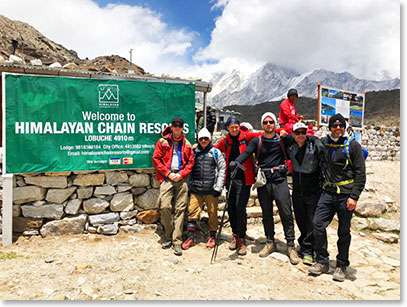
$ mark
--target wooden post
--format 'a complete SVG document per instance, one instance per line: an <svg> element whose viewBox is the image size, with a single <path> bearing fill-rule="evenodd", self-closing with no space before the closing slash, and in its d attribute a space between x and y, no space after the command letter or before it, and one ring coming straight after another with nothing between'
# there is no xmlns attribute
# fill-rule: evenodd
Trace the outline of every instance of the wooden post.
<svg viewBox="0 0 407 307"><path fill-rule="evenodd" d="M3 205L2 226L2 247L7 246L12 244L12 222L13 200L13 175L9 174L3 176L4 179L3 184Z"/></svg>
<svg viewBox="0 0 407 307"><path fill-rule="evenodd" d="M207 92L204 92L203 95L203 101L204 117L204 123L203 127L207 128L206 127L206 121L207 115L206 102L206 98Z"/></svg>
<svg viewBox="0 0 407 307"><path fill-rule="evenodd" d="M318 94L317 103L317 128L319 131L320 127L320 117L321 107L320 109L321 103L320 90L321 84L319 81L317 84L317 96Z"/></svg>

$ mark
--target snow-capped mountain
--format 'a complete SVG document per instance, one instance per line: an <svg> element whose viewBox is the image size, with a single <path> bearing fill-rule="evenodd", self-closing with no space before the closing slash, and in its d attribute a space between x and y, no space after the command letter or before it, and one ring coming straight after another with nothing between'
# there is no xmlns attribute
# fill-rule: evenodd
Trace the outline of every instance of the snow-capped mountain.
<svg viewBox="0 0 407 307"><path fill-rule="evenodd" d="M387 90L400 88L400 78L390 79L387 75L383 75L382 81L378 81L359 79L347 72L337 73L321 69L315 69L307 73L300 74L291 69L267 63L251 75L246 75L235 69L229 73L218 73L214 75L211 81L213 84L213 89L209 98L213 106L222 107L229 105L252 105L268 101L272 101L279 100L286 97L287 91L291 88L296 88L300 96L311 97L313 98L317 96L317 84L319 81L323 85L356 92L369 91Z"/></svg>

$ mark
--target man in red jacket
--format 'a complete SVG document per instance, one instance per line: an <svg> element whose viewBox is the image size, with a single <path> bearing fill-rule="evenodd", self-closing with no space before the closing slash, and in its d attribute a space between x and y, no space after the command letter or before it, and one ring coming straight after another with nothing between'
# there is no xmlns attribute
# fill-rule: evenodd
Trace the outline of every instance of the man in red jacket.
<svg viewBox="0 0 407 307"><path fill-rule="evenodd" d="M292 126L297 122L303 119L303 115L299 115L298 116L296 107L295 102L298 97L298 93L296 89L290 89L287 94L288 98L284 99L280 106L279 121L280 127L284 127L286 124L290 124L292 130ZM290 130L287 126L284 130Z"/></svg>
<svg viewBox="0 0 407 307"><path fill-rule="evenodd" d="M245 173L239 170L236 177L233 182L230 189L229 194L228 213L233 234L233 240L228 249L237 250L239 255L246 255L247 249L245 238L247 225L247 217L246 208L250 195L250 190L251 186L255 181L253 158L249 158L243 165L246 169ZM226 127L229 132L227 136L214 146L226 154L226 187L229 188L230 177L231 171L229 167L230 162L234 161L246 148L251 139L263 133L249 133L247 128L240 125L240 121L235 117L231 115L226 122Z"/></svg>
<svg viewBox="0 0 407 307"><path fill-rule="evenodd" d="M162 248L167 249L173 245L174 254L179 256L182 255L181 242L182 244L182 233L185 211L187 204L188 193L186 180L194 164L194 157L191 145L182 132L184 123L183 119L179 117L174 117L172 124L163 131L162 136L158 141L155 148L153 156L153 164L157 171L156 175L157 179L160 183L159 208L160 206L161 221L165 230L165 239L162 244Z"/></svg>

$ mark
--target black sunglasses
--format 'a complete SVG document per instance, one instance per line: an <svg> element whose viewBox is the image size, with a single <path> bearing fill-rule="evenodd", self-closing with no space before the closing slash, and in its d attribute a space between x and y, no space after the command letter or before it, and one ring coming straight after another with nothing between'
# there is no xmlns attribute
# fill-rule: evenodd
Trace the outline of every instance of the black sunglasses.
<svg viewBox="0 0 407 307"><path fill-rule="evenodd" d="M200 140L198 141L207 141L210 139L207 137L202 137L198 139Z"/></svg>
<svg viewBox="0 0 407 307"><path fill-rule="evenodd" d="M343 124L334 124L333 123L332 128L339 128L337 127L342 128L343 128L346 126Z"/></svg>
<svg viewBox="0 0 407 307"><path fill-rule="evenodd" d="M263 125L264 125L271 124L269 125L276 123L273 121L263 121Z"/></svg>
<svg viewBox="0 0 407 307"><path fill-rule="evenodd" d="M183 126L184 125L180 124L173 123L172 126L176 128L183 128Z"/></svg>
<svg viewBox="0 0 407 307"><path fill-rule="evenodd" d="M306 131L305 130L297 131L299 130L293 132L295 133L293 134L298 135L306 135Z"/></svg>

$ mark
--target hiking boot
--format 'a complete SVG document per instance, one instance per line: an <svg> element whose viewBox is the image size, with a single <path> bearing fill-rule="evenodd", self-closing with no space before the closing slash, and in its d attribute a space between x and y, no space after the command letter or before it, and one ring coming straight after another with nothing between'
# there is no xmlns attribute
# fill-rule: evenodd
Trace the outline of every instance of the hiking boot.
<svg viewBox="0 0 407 307"><path fill-rule="evenodd" d="M313 257L311 255L305 254L304 253L303 260L303 264L310 265L314 264L313 263Z"/></svg>
<svg viewBox="0 0 407 307"><path fill-rule="evenodd" d="M161 246L162 246L163 249L167 249L171 247L172 245L172 241L170 240L168 241L163 242Z"/></svg>
<svg viewBox="0 0 407 307"><path fill-rule="evenodd" d="M236 244L237 244L238 248L237 246L238 251L238 255L242 255L242 256L247 254L247 248L246 244L245 239L238 239Z"/></svg>
<svg viewBox="0 0 407 307"><path fill-rule="evenodd" d="M335 269L333 276L333 280L335 281L342 282L345 280L346 270L346 266L337 266Z"/></svg>
<svg viewBox="0 0 407 307"><path fill-rule="evenodd" d="M298 255L295 248L294 247L288 246L288 254L290 262L293 265L297 265L301 260L298 256Z"/></svg>
<svg viewBox="0 0 407 307"><path fill-rule="evenodd" d="M181 246L180 244L174 244L173 247L173 251L175 255L180 256L182 255L182 251Z"/></svg>
<svg viewBox="0 0 407 307"><path fill-rule="evenodd" d="M196 245L196 243L195 239L191 238L189 238L187 239L183 242L181 246L183 250L186 250L190 248L191 247Z"/></svg>
<svg viewBox="0 0 407 307"><path fill-rule="evenodd" d="M329 269L329 264L323 264L316 262L308 269L311 274L319 276L320 275L323 273L328 273Z"/></svg>
<svg viewBox="0 0 407 307"><path fill-rule="evenodd" d="M210 237L206 245L207 248L211 248L215 247L215 237Z"/></svg>
<svg viewBox="0 0 407 307"><path fill-rule="evenodd" d="M237 248L237 235L235 234L233 234L233 239L231 243L229 245L229 249L232 250L236 250Z"/></svg>
<svg viewBox="0 0 407 307"><path fill-rule="evenodd" d="M264 247L259 254L259 257L263 257L262 258L266 257L277 250L276 246L274 242L266 242L265 246Z"/></svg>

